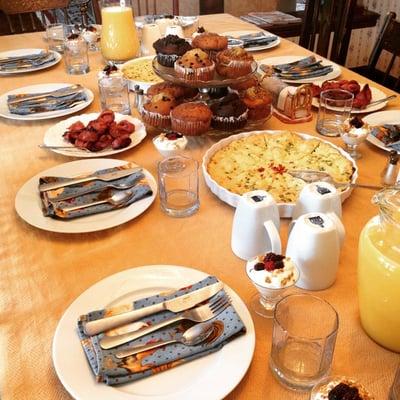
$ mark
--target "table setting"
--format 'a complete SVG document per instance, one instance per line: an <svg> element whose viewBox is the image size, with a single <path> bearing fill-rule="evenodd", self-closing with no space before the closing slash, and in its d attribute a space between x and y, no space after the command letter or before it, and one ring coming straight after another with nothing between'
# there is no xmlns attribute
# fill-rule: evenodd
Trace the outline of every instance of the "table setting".
<svg viewBox="0 0 400 400"><path fill-rule="evenodd" d="M27 398L34 392L28 365L44 349L38 361L38 386L45 397L88 399L240 399L244 398L315 399L353 394L362 399L381 399L388 394L399 358L397 306L398 245L400 194L398 168L398 96L393 92L305 49L226 14L195 17L157 16L133 17L130 1L102 1L102 27L49 26L44 41L43 34L23 34L32 38L32 49L19 49L19 34L0 45L0 79L5 83L0 94L0 116L6 197L5 208L9 215L2 227L10 273L3 272L5 310L14 304L16 317L1 334L17 352L1 347L8 361L1 382L4 398ZM26 389L19 386L9 370L13 366L27 381ZM32 344L35 351L23 358Z"/></svg>

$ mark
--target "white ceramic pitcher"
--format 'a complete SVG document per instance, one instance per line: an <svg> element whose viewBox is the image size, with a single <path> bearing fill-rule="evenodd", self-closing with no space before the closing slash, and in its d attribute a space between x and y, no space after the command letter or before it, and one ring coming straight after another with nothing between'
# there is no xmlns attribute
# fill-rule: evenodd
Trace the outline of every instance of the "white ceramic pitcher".
<svg viewBox="0 0 400 400"><path fill-rule="evenodd" d="M289 235L286 253L286 256L291 258L300 271L300 277L296 284L298 287L309 290L322 290L327 288L333 284L336 278L339 261L340 250L344 239L345 232L344 227L341 221L334 212L329 213L314 212L302 215L296 220L292 222L292 228Z"/></svg>
<svg viewBox="0 0 400 400"><path fill-rule="evenodd" d="M242 195L235 211L232 230L231 245L233 251L240 259L248 260L258 255L271 251L281 255L281 242L279 234L280 220L278 207L274 199L268 192L261 190L256 190Z"/></svg>

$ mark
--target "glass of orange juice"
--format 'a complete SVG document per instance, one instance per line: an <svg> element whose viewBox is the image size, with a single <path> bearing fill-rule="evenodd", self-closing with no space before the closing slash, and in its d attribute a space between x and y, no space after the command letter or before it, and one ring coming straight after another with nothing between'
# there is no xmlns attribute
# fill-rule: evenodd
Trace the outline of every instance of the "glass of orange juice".
<svg viewBox="0 0 400 400"><path fill-rule="evenodd" d="M138 56L140 49L140 44L135 24L131 0L102 0L101 5L102 24L101 43L101 51L103 56L106 61L116 63L124 62Z"/></svg>
<svg viewBox="0 0 400 400"><path fill-rule="evenodd" d="M383 189L373 197L373 202L380 207L380 215L372 218L366 225L361 233L359 241L358 270L358 292L361 322L364 329L369 336L379 344L395 352L400 352L400 226L400 185Z"/></svg>

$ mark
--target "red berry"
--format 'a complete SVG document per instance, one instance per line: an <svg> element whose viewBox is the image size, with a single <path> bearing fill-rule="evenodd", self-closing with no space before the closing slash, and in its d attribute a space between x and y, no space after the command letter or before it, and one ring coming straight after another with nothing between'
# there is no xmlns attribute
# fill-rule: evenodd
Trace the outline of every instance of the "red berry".
<svg viewBox="0 0 400 400"><path fill-rule="evenodd" d="M273 261L268 261L264 263L265 265L265 269L268 271L273 271L275 268L275 262Z"/></svg>

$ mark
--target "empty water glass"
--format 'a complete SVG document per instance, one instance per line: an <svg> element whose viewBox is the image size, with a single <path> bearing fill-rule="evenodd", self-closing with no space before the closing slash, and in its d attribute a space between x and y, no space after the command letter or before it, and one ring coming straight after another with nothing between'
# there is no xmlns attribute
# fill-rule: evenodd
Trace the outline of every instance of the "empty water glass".
<svg viewBox="0 0 400 400"><path fill-rule="evenodd" d="M64 50L64 25L60 23L53 23L55 24L51 24L47 25L46 30L46 38L48 45L49 50L57 51L58 52L62 53Z"/></svg>
<svg viewBox="0 0 400 400"><path fill-rule="evenodd" d="M161 207L164 212L173 217L186 217L191 215L196 212L199 208L198 181L198 161L182 156L173 156L165 159L158 164L158 173Z"/></svg>
<svg viewBox="0 0 400 400"><path fill-rule="evenodd" d="M349 91L337 89L328 90L322 91L320 95L319 106L316 128L319 133L324 136L335 137L340 135L343 123L350 117L354 95Z"/></svg>
<svg viewBox="0 0 400 400"><path fill-rule="evenodd" d="M316 383L329 374L332 362L339 322L336 310L327 302L319 297L307 294L292 294L279 301L275 307L272 344L270 359L270 368L279 382L290 389L309 392Z"/></svg>
<svg viewBox="0 0 400 400"><path fill-rule="evenodd" d="M119 71L115 73L105 74L101 74L98 83L102 110L108 109L118 113L129 115L131 114L131 110L129 96L129 83L123 76Z"/></svg>
<svg viewBox="0 0 400 400"><path fill-rule="evenodd" d="M71 34L65 39L64 44L64 59L67 73L72 74L84 74L89 72L88 45L86 41L82 37L77 34Z"/></svg>

